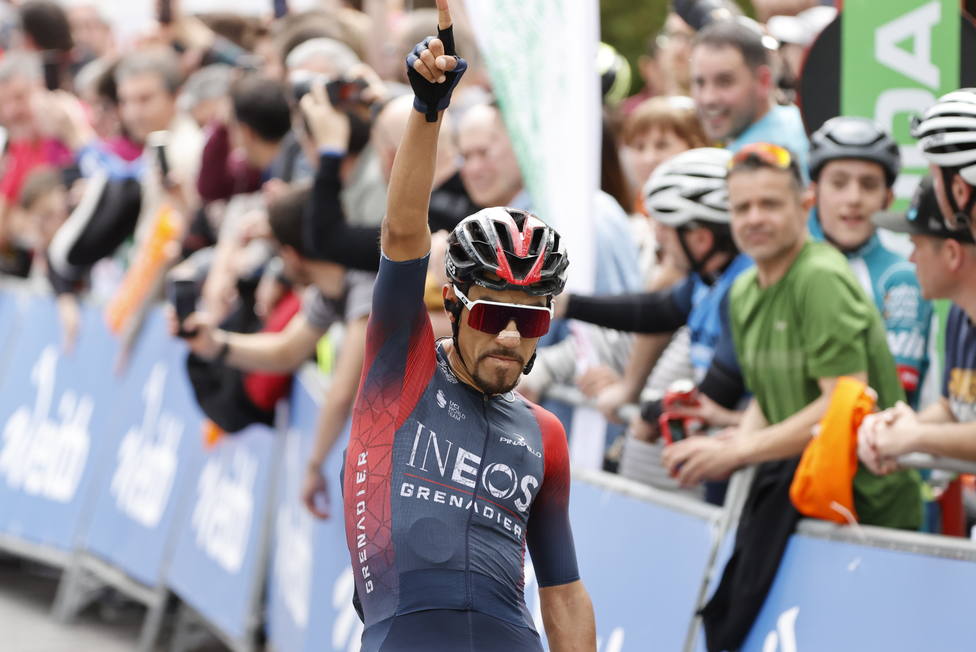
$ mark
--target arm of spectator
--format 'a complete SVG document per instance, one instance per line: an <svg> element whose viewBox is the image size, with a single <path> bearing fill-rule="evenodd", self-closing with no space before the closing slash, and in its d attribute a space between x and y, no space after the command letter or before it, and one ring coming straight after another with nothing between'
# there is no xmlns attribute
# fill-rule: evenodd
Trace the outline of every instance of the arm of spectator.
<svg viewBox="0 0 976 652"><path fill-rule="evenodd" d="M690 406L679 404L669 408L669 412L690 418L699 418L711 427L732 427L739 426L743 415L741 411L726 408L710 398L708 394L700 390L698 396L698 406Z"/></svg>
<svg viewBox="0 0 976 652"><path fill-rule="evenodd" d="M346 154L350 130L348 117L331 105L327 94L320 84L302 98L301 107L319 154L319 165L313 188L312 200L306 208L304 219L305 236L312 256L333 261L348 267L368 271L377 271L379 263L379 229L372 227L355 227L347 224L340 197L341 188L340 167Z"/></svg>
<svg viewBox="0 0 976 652"><path fill-rule="evenodd" d="M566 584L539 588L540 604L547 639L552 652L596 652L596 631L593 609L589 594L580 580Z"/></svg>
<svg viewBox="0 0 976 652"><path fill-rule="evenodd" d="M822 378L818 380L822 395L801 410L778 424L767 426L752 433L744 432L736 447L742 462L737 466L787 458L801 453L810 439L813 427L821 420L827 409L838 378ZM863 382L867 382L867 372L846 374Z"/></svg>
<svg viewBox="0 0 976 652"><path fill-rule="evenodd" d="M566 303L566 317L621 331L643 333L670 333L684 325L687 320L687 314L672 298L673 290L666 290L657 292L612 296L587 296L571 294Z"/></svg>
<svg viewBox="0 0 976 652"><path fill-rule="evenodd" d="M727 438L705 437L692 437L672 445L665 451L662 461L684 486L690 486L705 480L715 480L725 478L733 471L743 466L792 457L801 454L811 437L813 427L821 420L827 409L837 378L820 378L821 395L805 407L779 423L754 430L746 430L743 425L751 427L757 422L755 412L747 414L735 435ZM866 382L866 371L847 375Z"/></svg>
<svg viewBox="0 0 976 652"><path fill-rule="evenodd" d="M211 319L204 313L194 313L185 318L184 329L196 332L195 336L185 339L191 351L203 358L212 360L221 357L228 366L244 370L277 373L293 372L315 350L315 346L323 331L311 325L302 314L297 314L282 331L245 334L228 332L214 327ZM170 334L175 335L178 329L175 311L169 306L166 311Z"/></svg>
<svg viewBox="0 0 976 652"><path fill-rule="evenodd" d="M320 410L315 439L308 463L302 493L303 502L312 514L319 518L329 518L327 483L322 470L322 466L344 429L352 408L358 389L364 356L368 318L364 316L348 323L330 385Z"/></svg>
<svg viewBox="0 0 976 652"><path fill-rule="evenodd" d="M739 432L745 434L754 433L768 426L768 423L757 400L752 398L743 413L738 428Z"/></svg>
<svg viewBox="0 0 976 652"><path fill-rule="evenodd" d="M231 210L237 198L229 204L221 224L213 259L201 291L203 310L219 321L227 315L237 294L237 276L235 267L250 235L262 232L267 226L267 213L262 210L243 210L235 212Z"/></svg>
<svg viewBox="0 0 976 652"><path fill-rule="evenodd" d="M380 229L376 227L350 225L346 222L340 199L341 182L338 171L344 156L324 149L320 157L320 163L314 182L312 198L306 209L304 221L305 235L313 257L332 261L350 268L375 272L379 266L379 244Z"/></svg>
<svg viewBox="0 0 976 652"><path fill-rule="evenodd" d="M603 389L596 398L596 405L605 418L613 422L618 422L617 411L625 404L637 402L649 376L671 339L670 334L642 335L635 337L631 354L621 380Z"/></svg>
<svg viewBox="0 0 976 652"><path fill-rule="evenodd" d="M899 403L893 410L886 411L888 418L864 430L867 445L876 453L876 459L891 461L906 453L919 452L937 456L976 461L976 422L958 422L953 415L946 399L942 398L920 413L916 413L904 403ZM892 465L886 465L885 471L893 470Z"/></svg>

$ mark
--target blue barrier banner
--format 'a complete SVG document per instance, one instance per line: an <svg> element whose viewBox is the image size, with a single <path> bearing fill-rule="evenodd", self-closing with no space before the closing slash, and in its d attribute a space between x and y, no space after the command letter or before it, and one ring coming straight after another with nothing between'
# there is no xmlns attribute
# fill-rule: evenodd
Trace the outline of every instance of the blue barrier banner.
<svg viewBox="0 0 976 652"><path fill-rule="evenodd" d="M272 649L281 651L344 650L358 652L363 627L352 605L353 579L345 539L339 475L346 438L335 446L324 466L330 497L331 517L323 521L314 519L301 502L300 492L314 436L318 407L301 383L296 381L292 395L290 424L286 435L284 459L274 523L274 540L268 588L267 619L268 639Z"/></svg>
<svg viewBox="0 0 976 652"><path fill-rule="evenodd" d="M256 589L264 570L261 550L267 527L267 515L275 467L276 439L273 430L263 425L252 425L238 433L222 438L213 449L206 453L202 468L190 489L189 504L175 524L179 535L167 576L168 584L179 596L227 636L241 640L257 615L251 612Z"/></svg>
<svg viewBox="0 0 976 652"><path fill-rule="evenodd" d="M0 513L0 531L30 541L66 550L73 548L89 510L92 482L102 470L108 438L101 435L112 430L113 406L109 399L121 386L111 369L118 350L95 308L83 308L81 328L73 354L60 353L61 332L53 301L48 297L20 296L14 301L17 320L21 325L8 343L12 350L0 387Z"/></svg>
<svg viewBox="0 0 976 652"><path fill-rule="evenodd" d="M8 369L8 363L14 351L12 344L17 329L22 325L20 321L21 313L17 307L18 303L24 304L28 297L26 292L19 290L5 288L0 294L0 380Z"/></svg>
<svg viewBox="0 0 976 652"><path fill-rule="evenodd" d="M173 545L173 523L178 511L192 492L204 455L202 431L203 416L194 399L187 377L184 362L187 347L166 334L160 311L151 313L140 339L148 345L135 355L127 371L122 396L101 397L116 406L116 422L111 433L103 433L111 441L108 470L98 481L94 512L85 543L86 549L126 572L129 576L152 588L162 580L163 565Z"/></svg>
<svg viewBox="0 0 976 652"><path fill-rule="evenodd" d="M660 650L680 650L685 642L711 546L711 525L705 520L580 481L573 481L570 510L581 576L594 604L601 652ZM542 632L534 575L527 568L526 597Z"/></svg>
<svg viewBox="0 0 976 652"><path fill-rule="evenodd" d="M970 597L976 582L976 563L961 561L794 535L789 543L773 586L743 648L744 652L794 652L798 650L870 650L901 651L974 649Z"/></svg>

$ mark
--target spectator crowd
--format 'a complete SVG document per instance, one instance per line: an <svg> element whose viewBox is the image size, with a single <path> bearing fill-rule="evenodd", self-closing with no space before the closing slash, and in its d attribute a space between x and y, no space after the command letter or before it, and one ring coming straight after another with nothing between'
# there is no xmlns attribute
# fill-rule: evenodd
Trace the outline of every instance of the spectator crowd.
<svg viewBox="0 0 976 652"><path fill-rule="evenodd" d="M939 495L946 477L900 467L901 455L921 452L976 461L976 244L976 91L964 89L945 96L915 122L913 133L932 168L905 211L891 211L902 158L890 132L866 117L836 116L808 134L794 100L805 49L837 12L815 2L754 2L759 23L718 1L710 12L672 10L638 62L639 91L629 96L630 66L610 45L601 46L598 64L603 93L601 187L594 204L595 292L558 298L557 318L518 390L555 411L570 429L573 407L547 397L558 387L574 386L607 418L606 431L573 434L599 439L597 465L639 481L722 504L729 475L745 466L758 466L731 564L704 614L710 639L735 643L735 588L747 582L767 582L799 517L818 513L794 494L810 448L828 441L824 429L835 428L860 461L832 466L852 490L834 520L940 533ZM402 57L437 24L433 8L402 9L396 1L378 13L353 2L269 18L183 12L178 3L161 0L155 28L123 41L95 4L29 0L1 16L0 123L4 131L0 183L0 273L30 279L56 296L65 349L73 347L84 300L113 302L145 285L123 321L131 326L151 301L166 296L171 331L187 342L187 371L201 406L220 431L232 434L252 422L270 423L295 369L310 361L331 378L305 472L302 499L315 516L328 518L339 479L323 477L323 461L342 440L360 379L382 217L394 158L413 105ZM458 50L470 63L441 130L428 224L434 236L425 300L438 336L452 334L441 293L448 231L480 207L509 206L531 211L535 202L525 183L505 121L505 109L493 100L490 79L468 24L458 16ZM862 391L878 409L860 424L826 419L840 394ZM159 269L139 265L153 238L164 240Z"/></svg>

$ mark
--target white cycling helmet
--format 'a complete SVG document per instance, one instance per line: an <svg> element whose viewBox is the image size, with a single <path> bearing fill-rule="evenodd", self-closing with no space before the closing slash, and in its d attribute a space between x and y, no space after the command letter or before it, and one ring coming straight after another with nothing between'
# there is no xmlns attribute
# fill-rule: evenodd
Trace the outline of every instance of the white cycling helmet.
<svg viewBox="0 0 976 652"><path fill-rule="evenodd" d="M976 88L963 88L944 95L921 116L916 118L912 126L912 136L919 140L920 149L929 162L941 168L957 169L961 177L971 185L976 186Z"/></svg>
<svg viewBox="0 0 976 652"><path fill-rule="evenodd" d="M731 153L727 150L715 148L696 148L681 153L660 164L647 181L643 190L644 205L649 215L663 224L677 228L697 221L715 224L728 225L730 221L726 180Z"/></svg>

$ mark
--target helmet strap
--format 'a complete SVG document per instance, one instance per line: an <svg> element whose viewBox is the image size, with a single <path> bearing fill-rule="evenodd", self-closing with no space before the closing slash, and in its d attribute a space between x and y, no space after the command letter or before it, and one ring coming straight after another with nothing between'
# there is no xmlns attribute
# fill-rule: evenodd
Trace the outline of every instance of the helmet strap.
<svg viewBox="0 0 976 652"><path fill-rule="evenodd" d="M973 209L976 204L976 187L971 187L972 191L968 200L965 206L960 207L956 201L952 191L952 181L954 176L959 172L959 168L940 168L943 186L948 204L954 215L958 227L963 228L968 228L974 223L974 219L972 215Z"/></svg>
<svg viewBox="0 0 976 652"><path fill-rule="evenodd" d="M458 301L444 298L444 305L445 309L453 318L451 322L452 332L452 339L454 350L459 359L464 366L466 370L470 373L460 348L458 338L461 315L463 311L463 305Z"/></svg>
<svg viewBox="0 0 976 652"><path fill-rule="evenodd" d="M687 227L679 227L677 231L678 241L689 263L692 272L697 274L707 285L711 285L720 274L731 264L735 251L731 239L723 234L718 234L715 230L708 227L713 236L713 242L711 247L699 260L694 257L685 238ZM704 268L713 256L720 253L728 253L733 254L730 259L721 269L714 273L705 273Z"/></svg>

